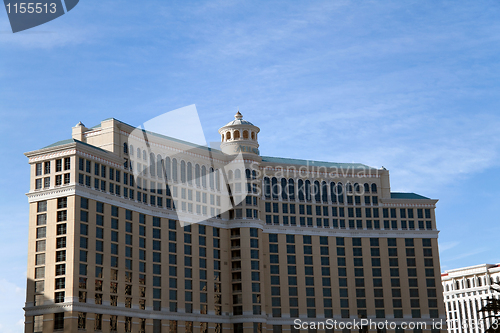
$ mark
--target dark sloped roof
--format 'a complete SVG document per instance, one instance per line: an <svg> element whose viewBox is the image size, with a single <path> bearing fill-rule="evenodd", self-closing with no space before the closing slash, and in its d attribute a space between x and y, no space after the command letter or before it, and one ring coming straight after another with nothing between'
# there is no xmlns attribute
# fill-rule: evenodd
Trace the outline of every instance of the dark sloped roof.
<svg viewBox="0 0 500 333"><path fill-rule="evenodd" d="M62 140L49 145L42 148L42 149L47 148L55 147L58 146L74 142L78 141L77 140L71 139L65 139L67 140Z"/></svg>
<svg viewBox="0 0 500 333"><path fill-rule="evenodd" d="M60 146L63 145L70 143L79 143L83 145L97 149L101 151L109 153L109 152L105 150L95 146L89 144L75 139L65 139L67 140L62 140L49 145L45 147L41 148L42 149Z"/></svg>
<svg viewBox="0 0 500 333"><path fill-rule="evenodd" d="M431 199L429 198L415 193L397 192L391 192L391 199Z"/></svg>
<svg viewBox="0 0 500 333"><path fill-rule="evenodd" d="M341 163L318 161L297 159L276 157L262 156L262 161L264 162L275 163L288 164L310 166L336 168L343 168L364 169L373 169L373 168L363 164L359 163Z"/></svg>

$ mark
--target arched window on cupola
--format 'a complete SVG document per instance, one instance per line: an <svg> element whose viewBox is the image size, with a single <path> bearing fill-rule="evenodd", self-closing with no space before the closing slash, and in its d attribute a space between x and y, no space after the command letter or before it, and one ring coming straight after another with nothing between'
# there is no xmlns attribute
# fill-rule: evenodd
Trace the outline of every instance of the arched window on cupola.
<svg viewBox="0 0 500 333"><path fill-rule="evenodd" d="M253 132L251 132L251 139L254 140L255 140L255 133Z"/></svg>
<svg viewBox="0 0 500 333"><path fill-rule="evenodd" d="M248 139L248 132L249 131L245 130L243 132L243 139Z"/></svg>
<svg viewBox="0 0 500 333"><path fill-rule="evenodd" d="M239 130L235 130L234 133L234 138L235 140L240 139L240 134Z"/></svg>
<svg viewBox="0 0 500 333"><path fill-rule="evenodd" d="M230 140L231 138L231 132L229 131L227 132L226 133L226 140Z"/></svg>

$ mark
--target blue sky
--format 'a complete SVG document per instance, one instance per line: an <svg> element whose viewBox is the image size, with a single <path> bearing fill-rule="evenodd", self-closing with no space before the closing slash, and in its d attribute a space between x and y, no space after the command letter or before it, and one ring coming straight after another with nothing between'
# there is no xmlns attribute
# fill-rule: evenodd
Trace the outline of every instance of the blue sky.
<svg viewBox="0 0 500 333"><path fill-rule="evenodd" d="M499 229L497 208L500 195L500 120L499 103L500 4L495 1L251 1L169 2L152 0L147 2L127 1L83 1L69 13L50 23L12 35L5 11L0 10L0 152L5 161L1 163L0 196L0 332L21 332L25 297L28 208L28 162L23 153L71 136L71 127L80 121L90 127L111 116L135 126L168 111L195 103L208 141L219 141L218 128L231 120L238 106L245 117L261 128L260 148L263 155L343 162L357 162L390 169L392 190L415 192L439 200L436 212L440 238L440 250L442 270L477 264L500 262L496 239Z"/></svg>

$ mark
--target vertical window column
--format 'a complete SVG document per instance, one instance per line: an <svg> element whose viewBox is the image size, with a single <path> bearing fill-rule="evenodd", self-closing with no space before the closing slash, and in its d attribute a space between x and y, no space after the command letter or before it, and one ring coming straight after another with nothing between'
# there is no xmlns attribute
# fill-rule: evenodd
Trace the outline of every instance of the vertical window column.
<svg viewBox="0 0 500 333"><path fill-rule="evenodd" d="M348 292L347 285L348 287L347 277L346 262L345 245L345 241L343 237L336 237L337 262L338 266L339 286L339 299L341 311L341 318L349 318L349 305Z"/></svg>

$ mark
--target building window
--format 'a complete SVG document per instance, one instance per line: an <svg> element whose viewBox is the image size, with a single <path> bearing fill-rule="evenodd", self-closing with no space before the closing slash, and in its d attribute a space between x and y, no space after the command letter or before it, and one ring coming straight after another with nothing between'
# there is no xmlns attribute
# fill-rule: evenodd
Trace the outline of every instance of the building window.
<svg viewBox="0 0 500 333"><path fill-rule="evenodd" d="M60 303L64 302L65 292L63 291L61 292L55 292L55 298L54 302L56 303Z"/></svg>
<svg viewBox="0 0 500 333"><path fill-rule="evenodd" d="M57 222L66 221L67 219L67 211L65 210L61 210L63 211L58 211L57 214Z"/></svg>
<svg viewBox="0 0 500 333"><path fill-rule="evenodd" d="M55 313L54 316L54 329L64 329L64 312L60 313Z"/></svg>
<svg viewBox="0 0 500 333"><path fill-rule="evenodd" d="M44 265L45 263L45 253L41 253L43 254L36 254L35 259L35 265Z"/></svg>
<svg viewBox="0 0 500 333"><path fill-rule="evenodd" d="M64 158L64 170L70 170L71 166L70 160L71 161L70 157L66 157L68 158Z"/></svg>
<svg viewBox="0 0 500 333"><path fill-rule="evenodd" d="M56 265L56 276L63 275L65 274L65 264L60 264Z"/></svg>
<svg viewBox="0 0 500 333"><path fill-rule="evenodd" d="M42 174L42 163L37 163L36 166L36 176L41 176Z"/></svg>
<svg viewBox="0 0 500 333"><path fill-rule="evenodd" d="M64 289L65 287L65 278L56 278L55 283L55 289Z"/></svg>
<svg viewBox="0 0 500 333"><path fill-rule="evenodd" d="M40 227L36 229L36 236L37 240L39 238L45 238L46 236L46 227Z"/></svg>
<svg viewBox="0 0 500 333"><path fill-rule="evenodd" d="M37 212L39 213L48 211L47 210L47 201L40 201L38 202L37 203Z"/></svg>
<svg viewBox="0 0 500 333"><path fill-rule="evenodd" d="M35 279L40 279L45 277L45 267L39 267L35 268Z"/></svg>
<svg viewBox="0 0 500 333"><path fill-rule="evenodd" d="M58 262L65 261L66 259L66 251L64 250L60 250L62 251L56 251L56 262Z"/></svg>
<svg viewBox="0 0 500 333"><path fill-rule="evenodd" d="M66 247L66 237L60 237L56 239L56 248L62 248Z"/></svg>
<svg viewBox="0 0 500 333"><path fill-rule="evenodd" d="M44 162L44 174L49 174L50 172L50 161L46 161L48 162Z"/></svg>
<svg viewBox="0 0 500 333"><path fill-rule="evenodd" d="M86 313L80 312L78 314L78 329L85 329L86 327Z"/></svg>
<svg viewBox="0 0 500 333"><path fill-rule="evenodd" d="M56 162L56 172L58 172L62 171L62 159L57 159Z"/></svg>
<svg viewBox="0 0 500 333"><path fill-rule="evenodd" d="M45 240L41 240L36 242L36 252L41 252L45 251L46 246L46 242Z"/></svg>

